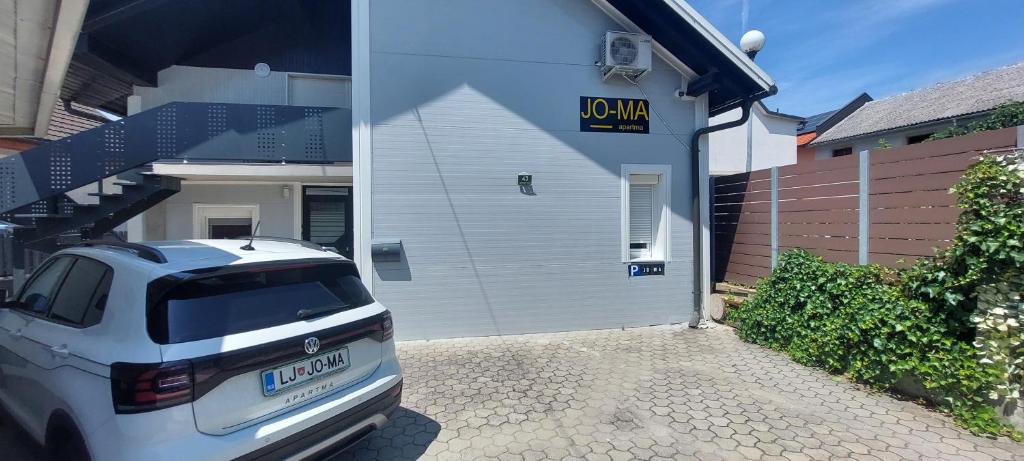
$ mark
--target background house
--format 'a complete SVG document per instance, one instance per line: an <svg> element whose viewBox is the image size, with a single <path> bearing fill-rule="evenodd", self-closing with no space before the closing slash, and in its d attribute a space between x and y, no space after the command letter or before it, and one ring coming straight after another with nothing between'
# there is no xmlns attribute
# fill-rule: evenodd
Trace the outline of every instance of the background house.
<svg viewBox="0 0 1024 461"><path fill-rule="evenodd" d="M948 82L874 101L867 102L851 114L818 135L809 145L814 148L816 159L847 155L865 150L875 149L884 145L895 147L923 142L936 132L954 125L964 125L985 117L997 106L1011 101L1024 101L1024 62L973 75L959 80Z"/></svg>
<svg viewBox="0 0 1024 461"><path fill-rule="evenodd" d="M817 138L819 133L823 133L861 107L872 99L867 93L863 93L838 109L806 117L797 128L797 163L812 161L816 158L816 149L808 145Z"/></svg>
<svg viewBox="0 0 1024 461"><path fill-rule="evenodd" d="M30 136L0 136L0 157L23 151L49 141L54 141L93 128L111 120L94 109L75 103L68 102L71 109L70 113L62 102L58 102L52 110L46 131L42 137Z"/></svg>
<svg viewBox="0 0 1024 461"><path fill-rule="evenodd" d="M797 128L803 118L769 110L763 103L757 102L752 109L749 120L741 126L711 133L709 137L711 175L723 175L797 163L797 151L796 136ZM740 109L735 109L711 118L711 124L715 125L738 119L740 115Z"/></svg>

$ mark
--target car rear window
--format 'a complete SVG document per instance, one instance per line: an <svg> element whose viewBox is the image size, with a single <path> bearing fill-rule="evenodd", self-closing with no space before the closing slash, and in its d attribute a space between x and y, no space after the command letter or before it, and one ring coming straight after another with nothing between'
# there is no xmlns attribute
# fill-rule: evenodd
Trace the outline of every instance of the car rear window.
<svg viewBox="0 0 1024 461"><path fill-rule="evenodd" d="M374 301L363 285L353 264L349 262L321 263L205 269L202 274L179 274L185 279L171 284L166 277L150 284L150 299L156 297L157 301L151 305L148 318L150 336L160 344L172 344L214 338L301 321L298 315L299 310L318 310L325 309L342 311L370 304Z"/></svg>

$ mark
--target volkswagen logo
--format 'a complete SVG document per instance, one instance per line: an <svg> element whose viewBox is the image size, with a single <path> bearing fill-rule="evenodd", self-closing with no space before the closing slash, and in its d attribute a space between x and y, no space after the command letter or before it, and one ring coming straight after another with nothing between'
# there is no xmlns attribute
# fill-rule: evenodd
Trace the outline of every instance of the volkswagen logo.
<svg viewBox="0 0 1024 461"><path fill-rule="evenodd" d="M311 337L306 339L304 343L304 348L305 352L309 354L313 354L317 352L320 347L320 343L317 337Z"/></svg>

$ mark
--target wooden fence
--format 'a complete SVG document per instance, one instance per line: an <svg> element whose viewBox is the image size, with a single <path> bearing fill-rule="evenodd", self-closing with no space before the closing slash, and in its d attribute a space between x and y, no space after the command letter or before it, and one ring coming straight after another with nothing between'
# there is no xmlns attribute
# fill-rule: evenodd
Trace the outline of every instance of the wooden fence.
<svg viewBox="0 0 1024 461"><path fill-rule="evenodd" d="M768 275L778 254L794 248L804 248L830 261L858 264L875 263L896 267L908 267L916 258L934 254L934 248L948 245L955 232L955 223L960 212L949 189L982 153L1011 150L1019 146L1018 135L1024 128L1016 127L895 148L866 151L852 155L715 178L713 184L714 277L716 282L726 281L752 285L759 278Z"/></svg>

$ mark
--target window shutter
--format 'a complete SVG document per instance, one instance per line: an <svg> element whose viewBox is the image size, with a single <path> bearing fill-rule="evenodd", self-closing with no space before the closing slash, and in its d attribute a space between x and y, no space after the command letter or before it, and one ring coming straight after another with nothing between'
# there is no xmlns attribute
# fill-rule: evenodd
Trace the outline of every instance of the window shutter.
<svg viewBox="0 0 1024 461"><path fill-rule="evenodd" d="M345 234L346 227L345 222L345 203L340 201L334 202L311 201L308 205L309 215L309 241L322 245L331 246L335 244L339 237Z"/></svg>
<svg viewBox="0 0 1024 461"><path fill-rule="evenodd" d="M630 192L629 215L630 220L629 227L630 231L629 240L632 257L649 257L654 241L654 200L655 184L630 184Z"/></svg>

